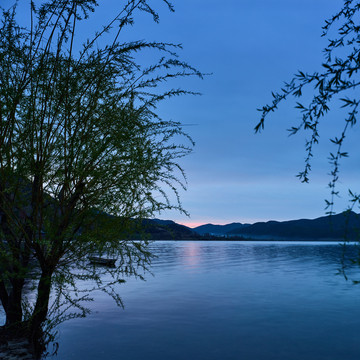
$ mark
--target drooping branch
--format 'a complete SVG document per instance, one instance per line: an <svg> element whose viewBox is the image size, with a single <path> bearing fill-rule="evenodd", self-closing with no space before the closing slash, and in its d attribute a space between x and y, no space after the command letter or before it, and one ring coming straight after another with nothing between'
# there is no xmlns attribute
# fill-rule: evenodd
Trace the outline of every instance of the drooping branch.
<svg viewBox="0 0 360 360"><path fill-rule="evenodd" d="M259 132L264 128L265 120L271 113L276 111L281 103L292 98L298 99L302 97L305 90L312 86L313 95L308 105L296 101L295 107L301 114L301 123L289 129L290 136L296 134L301 130L308 131L310 135L305 144L306 151L305 168L297 175L302 182L308 182L314 146L319 143L320 134L319 125L327 115L330 110L330 104L334 105L343 104L337 107L351 109L348 113L344 115L344 124L343 131L337 136L333 136L330 140L336 147L336 151L330 153L329 158L331 169L330 173L331 179L329 183L330 193L330 200L326 200L326 208L329 214L333 213L334 200L338 193L336 187L339 177L339 167L341 159L348 156L347 152L343 150L346 135L349 129L357 124L360 100L350 98L354 90L358 89L360 85L359 73L360 69L360 25L357 18L360 11L360 6L355 0L344 0L344 4L341 10L325 22L323 29L323 36L330 37L324 50L325 60L322 66L322 71L311 73L299 71L290 82L285 83L284 87L278 92L272 93L273 99L271 103L260 108L261 116L260 120L255 127L255 132ZM335 32L335 36L330 36L331 29Z"/></svg>

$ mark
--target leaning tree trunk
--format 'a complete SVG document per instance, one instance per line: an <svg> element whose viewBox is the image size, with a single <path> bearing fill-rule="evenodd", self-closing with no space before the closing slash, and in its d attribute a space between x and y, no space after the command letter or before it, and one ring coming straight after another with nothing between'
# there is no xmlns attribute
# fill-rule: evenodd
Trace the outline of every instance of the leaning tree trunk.
<svg viewBox="0 0 360 360"><path fill-rule="evenodd" d="M38 285L38 290L37 299L34 310L33 315L30 321L31 341L36 342L40 341L43 335L42 330L42 325L47 318L49 301L51 288L51 279L54 269L45 266L42 270L41 276Z"/></svg>

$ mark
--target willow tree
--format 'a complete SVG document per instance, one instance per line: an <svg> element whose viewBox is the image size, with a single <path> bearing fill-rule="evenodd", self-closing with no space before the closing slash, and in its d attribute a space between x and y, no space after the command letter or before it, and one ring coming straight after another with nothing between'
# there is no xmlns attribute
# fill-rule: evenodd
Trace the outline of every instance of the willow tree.
<svg viewBox="0 0 360 360"><path fill-rule="evenodd" d="M155 110L159 101L189 92L179 89L158 90L158 85L170 79L189 75L202 76L197 70L178 59L176 52L180 45L143 41L119 42L120 36L126 27L133 24L136 12L145 11L158 22L158 15L146 0L119 2L122 7L112 20L80 46L79 42L78 23L88 21L97 6L96 0L51 0L42 2L29 1L29 27L17 23L17 5L3 11L0 32L0 206L1 221L0 266L0 298L7 317L6 324L10 326L26 322L33 335L37 334L48 313L49 297L52 284L58 284L57 291L67 298L64 283L74 285L76 278L93 279L106 291L95 268L85 266L87 253L113 251L119 255L116 269L110 270L114 283L123 281L124 275L139 274L137 269L146 267L150 257L146 241L134 242L120 240L130 219L147 217L166 209L182 210L177 188L185 186L185 176L177 160L190 152L193 144L190 138L182 131L181 124L161 119ZM23 314L23 287L26 280L33 277L33 266L40 269L37 281L37 299L31 311ZM153 50L162 54L158 62L144 67L141 55L144 49ZM163 0L164 4L173 12L170 1Z"/></svg>

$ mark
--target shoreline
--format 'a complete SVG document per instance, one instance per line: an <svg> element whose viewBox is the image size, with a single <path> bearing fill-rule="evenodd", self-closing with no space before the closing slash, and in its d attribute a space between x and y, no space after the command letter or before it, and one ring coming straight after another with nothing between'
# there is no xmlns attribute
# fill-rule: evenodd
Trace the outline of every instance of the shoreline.
<svg viewBox="0 0 360 360"><path fill-rule="evenodd" d="M240 239L234 238L223 238L219 237L219 238L189 239L154 239L150 240L151 242L162 241L200 241L207 242L211 241L212 242L218 241L220 242L224 241L239 242L320 242L343 243L357 243L360 241L358 240L332 239L276 239L266 238L262 239L256 238L244 238Z"/></svg>

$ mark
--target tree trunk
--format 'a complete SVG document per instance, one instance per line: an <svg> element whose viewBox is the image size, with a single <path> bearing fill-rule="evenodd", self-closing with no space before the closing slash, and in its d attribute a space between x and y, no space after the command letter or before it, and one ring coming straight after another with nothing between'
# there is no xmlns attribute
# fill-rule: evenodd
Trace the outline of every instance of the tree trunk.
<svg viewBox="0 0 360 360"><path fill-rule="evenodd" d="M7 313L8 305L8 301L9 297L7 292L6 287L3 281L0 281L0 299L5 312L6 313Z"/></svg>
<svg viewBox="0 0 360 360"><path fill-rule="evenodd" d="M8 271L11 273L8 289L7 290L4 281L1 281L0 286L0 296L6 315L6 326L16 329L19 325L22 327L23 316L22 303L22 294L26 276L28 269L30 253L28 248L22 248L20 241L15 248L13 246L12 252L13 264Z"/></svg>
<svg viewBox="0 0 360 360"><path fill-rule="evenodd" d="M15 327L21 323L23 319L22 318L23 313L22 310L22 291L24 283L24 279L12 279L11 284L11 289L10 294L8 298L8 304L6 312L6 326Z"/></svg>
<svg viewBox="0 0 360 360"><path fill-rule="evenodd" d="M42 335L42 324L46 319L48 311L49 300L51 288L51 278L53 273L53 269L48 268L44 268L42 271L41 277L38 284L38 292L36 304L34 310L32 317L30 321L30 327L32 340L38 341Z"/></svg>

